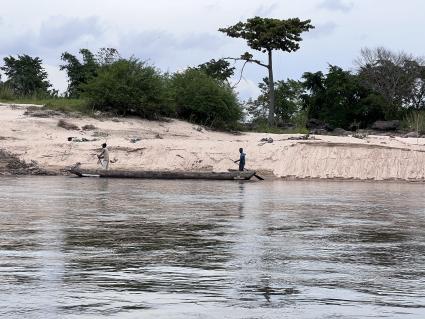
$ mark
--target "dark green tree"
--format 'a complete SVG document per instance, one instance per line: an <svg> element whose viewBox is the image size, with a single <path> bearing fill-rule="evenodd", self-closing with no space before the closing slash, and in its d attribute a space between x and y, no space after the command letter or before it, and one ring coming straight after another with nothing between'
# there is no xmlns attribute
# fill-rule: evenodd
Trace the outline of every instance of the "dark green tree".
<svg viewBox="0 0 425 319"><path fill-rule="evenodd" d="M67 96L76 98L80 96L82 92L82 88L81 85L87 83L91 79L96 76L100 65L94 55L90 50L86 49L80 49L79 53L80 53L82 57L82 62L75 56L65 51L61 56L61 60L65 62L64 64L60 65L60 70L65 70L68 77L68 81Z"/></svg>
<svg viewBox="0 0 425 319"><path fill-rule="evenodd" d="M292 121L297 114L301 111L303 106L301 97L304 92L304 88L301 82L289 79L286 81L279 81L275 82L275 122L279 125L285 125ZM262 93L253 101L248 102L248 106L247 110L249 115L255 120L263 120L267 118L267 112L269 105L269 87L268 78L264 78L262 83L258 84Z"/></svg>
<svg viewBox="0 0 425 319"><path fill-rule="evenodd" d="M178 117L203 125L218 128L231 128L240 120L242 113L236 94L227 83L213 78L198 69L190 68L183 72L174 74L171 78L169 90L172 93L170 99L176 110Z"/></svg>
<svg viewBox="0 0 425 319"><path fill-rule="evenodd" d="M326 75L321 72L311 73L308 72L303 75L303 85L306 91L302 96L304 106L308 111L309 118L315 118L323 121L334 127L340 127L346 129L353 129L356 127L365 127L384 117L383 109L385 101L381 96L362 85L358 76L342 69L339 67L331 65Z"/></svg>
<svg viewBox="0 0 425 319"><path fill-rule="evenodd" d="M216 59L211 59L211 60L198 66L198 69L205 72L208 75L218 80L223 81L228 81L228 79L232 76L233 76L235 69L235 67L230 67L230 63L227 61L223 59L215 60Z"/></svg>
<svg viewBox="0 0 425 319"><path fill-rule="evenodd" d="M382 96L386 100L385 113L386 119L392 119L399 118L408 108L419 109L425 104L425 90L424 75L425 61L422 59L403 52L395 53L387 49L380 47L381 48L371 49L366 48L361 51L361 56L356 61L359 68L359 76L365 86L371 88Z"/></svg>
<svg viewBox="0 0 425 319"><path fill-rule="evenodd" d="M10 88L15 95L26 96L36 94L48 95L51 93L48 89L52 86L48 80L48 75L43 66L42 65L42 60L37 57L33 58L27 55L18 55L18 57L9 56L4 58L4 66L0 67L7 77L7 79L4 83L4 85Z"/></svg>
<svg viewBox="0 0 425 319"><path fill-rule="evenodd" d="M110 64L104 65L98 69L96 77L92 77L86 84L81 84L82 96L86 98L91 106L99 110L113 112L122 115L138 115L145 118L158 118L159 116L169 114L169 109L165 108L164 97L165 81L163 77L157 69L137 59L132 58L128 60L121 59Z"/></svg>
<svg viewBox="0 0 425 319"><path fill-rule="evenodd" d="M272 54L274 50L280 50L286 52L296 52L300 47L299 43L302 42L301 33L306 32L315 27L310 24L311 20L302 21L297 18L283 20L267 18L255 17L243 22L239 22L232 26L225 28L220 28L219 31L224 33L233 38L241 38L246 40L249 47L268 54L268 64L253 59L253 55L247 52L242 55L240 59L250 62L255 63L268 69L269 87L269 111L268 120L270 125L274 125L275 103L273 67L273 56Z"/></svg>

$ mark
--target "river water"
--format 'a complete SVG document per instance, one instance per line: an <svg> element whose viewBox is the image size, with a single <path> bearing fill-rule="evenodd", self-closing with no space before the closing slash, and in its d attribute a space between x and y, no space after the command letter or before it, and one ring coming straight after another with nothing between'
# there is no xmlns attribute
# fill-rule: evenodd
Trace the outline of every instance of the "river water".
<svg viewBox="0 0 425 319"><path fill-rule="evenodd" d="M419 184L332 182L226 182L83 179L59 177L0 178L0 318L222 318L425 318L425 185Z"/></svg>

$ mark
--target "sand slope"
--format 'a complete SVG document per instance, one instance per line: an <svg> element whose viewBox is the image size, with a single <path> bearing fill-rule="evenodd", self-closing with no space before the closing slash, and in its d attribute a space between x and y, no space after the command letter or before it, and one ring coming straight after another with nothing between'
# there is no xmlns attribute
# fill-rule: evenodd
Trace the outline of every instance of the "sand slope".
<svg viewBox="0 0 425 319"><path fill-rule="evenodd" d="M58 115L48 118L33 117L24 114L27 106L14 106L2 104L0 108L0 148L17 155L27 161L36 160L42 168L59 172L63 168L80 161L84 167L97 167L96 153L100 152L100 146L104 141L109 144L111 160L115 160L111 167L116 168L158 170L202 170L225 171L230 168L236 168L232 161L238 158L238 148L243 147L247 154L247 168L273 173L276 177L297 178L335 178L373 180L397 179L404 180L425 180L425 139L410 139L373 136L363 139L349 137L315 136L319 140L298 141L288 140L292 135L280 135L256 133L249 133L238 135L200 130L197 125L175 120L168 122L156 122L137 119L120 119L68 118L64 115ZM56 125L61 118L80 127L93 124L97 129L91 131L77 130L67 130ZM263 143L259 141L266 136L274 139L273 143ZM85 142L76 142L84 139L90 140ZM73 137L73 141L68 141L68 137Z"/></svg>

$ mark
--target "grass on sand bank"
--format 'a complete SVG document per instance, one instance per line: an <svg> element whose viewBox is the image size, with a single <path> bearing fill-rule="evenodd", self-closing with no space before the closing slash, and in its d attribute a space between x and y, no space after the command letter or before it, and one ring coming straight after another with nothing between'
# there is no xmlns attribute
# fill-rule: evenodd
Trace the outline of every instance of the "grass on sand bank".
<svg viewBox="0 0 425 319"><path fill-rule="evenodd" d="M87 102L83 99L74 99L58 97L59 98L50 97L52 98L21 97L23 98L3 99L0 98L0 103L17 104L31 104L40 105L45 107L49 109L60 111L68 113L69 112L77 112L85 114L89 114L93 113L93 109L89 107Z"/></svg>

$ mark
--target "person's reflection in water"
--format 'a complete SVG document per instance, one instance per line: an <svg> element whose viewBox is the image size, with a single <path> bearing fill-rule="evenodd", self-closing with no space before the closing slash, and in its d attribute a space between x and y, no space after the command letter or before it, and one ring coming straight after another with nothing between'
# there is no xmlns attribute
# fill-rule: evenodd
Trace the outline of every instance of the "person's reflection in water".
<svg viewBox="0 0 425 319"><path fill-rule="evenodd" d="M244 204L245 194L245 182L241 181L239 184L239 197L238 195L239 201L239 208L238 206L239 218L242 219L243 217Z"/></svg>
<svg viewBox="0 0 425 319"><path fill-rule="evenodd" d="M270 287L270 279L268 276L264 276L260 281L260 283L258 287L259 292L263 295L267 302L271 302L271 298L270 297L274 292L275 291L271 288Z"/></svg>
<svg viewBox="0 0 425 319"><path fill-rule="evenodd" d="M107 211L108 202L109 196L109 179L107 178L99 178L97 182L97 188L98 194L96 197L100 211Z"/></svg>

